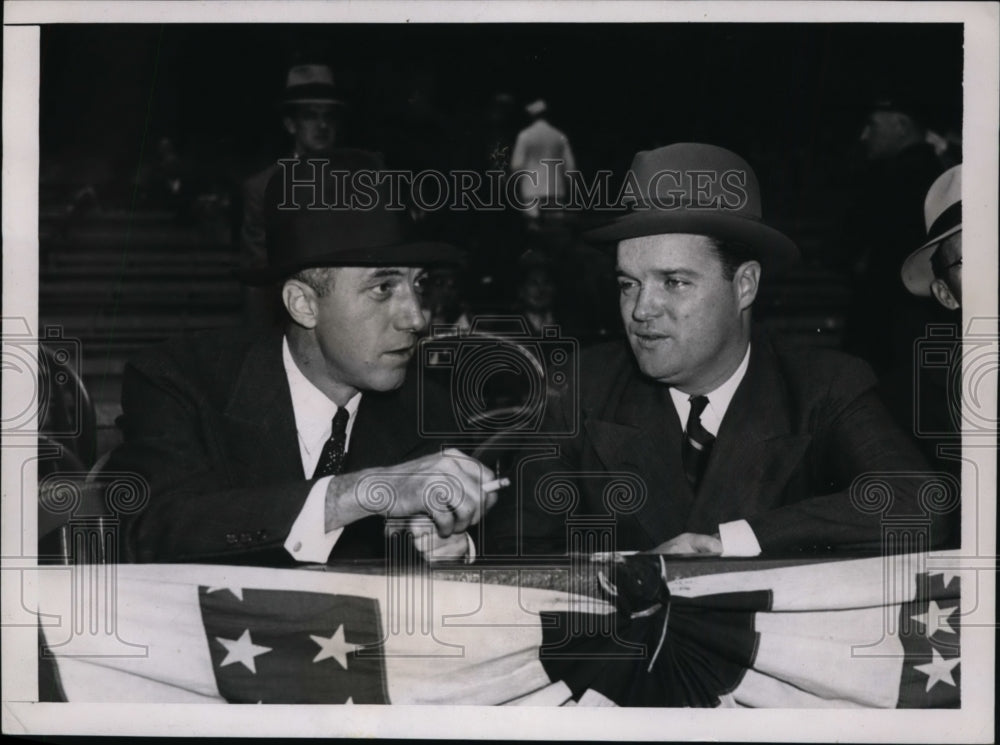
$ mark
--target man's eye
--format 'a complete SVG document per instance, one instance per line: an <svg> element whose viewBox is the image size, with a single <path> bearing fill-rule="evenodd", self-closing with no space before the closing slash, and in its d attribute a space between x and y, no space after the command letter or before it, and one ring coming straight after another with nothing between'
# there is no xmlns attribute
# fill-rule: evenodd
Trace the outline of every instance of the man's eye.
<svg viewBox="0 0 1000 745"><path fill-rule="evenodd" d="M383 282L371 288L372 294L378 299L385 299L392 295L394 288L394 283L390 282Z"/></svg>
<svg viewBox="0 0 1000 745"><path fill-rule="evenodd" d="M637 283L631 280L623 279L618 280L619 289L621 293L626 293L634 289L637 285Z"/></svg>
<svg viewBox="0 0 1000 745"><path fill-rule="evenodd" d="M688 286L690 283L684 280L679 279L675 278L669 278L665 280L665 286L670 289L677 289Z"/></svg>

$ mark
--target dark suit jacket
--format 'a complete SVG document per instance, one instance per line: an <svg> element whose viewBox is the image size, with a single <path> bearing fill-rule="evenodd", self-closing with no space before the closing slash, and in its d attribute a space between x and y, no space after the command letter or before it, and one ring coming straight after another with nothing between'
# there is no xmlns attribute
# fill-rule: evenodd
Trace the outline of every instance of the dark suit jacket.
<svg viewBox="0 0 1000 745"><path fill-rule="evenodd" d="M122 393L124 442L114 453L106 470L138 472L150 483L150 503L126 522L124 553L127 560L145 562L215 561L278 566L295 564L282 545L312 486L303 471L289 388L281 359L281 335L229 329L192 335L164 344L126 366ZM349 471L392 465L439 450L440 444L419 437L416 381L411 374L402 388L391 393L364 393L354 425L344 470ZM335 547L330 559L380 558L383 554L382 518L371 517L347 527ZM433 412L441 403L425 401Z"/></svg>
<svg viewBox="0 0 1000 745"><path fill-rule="evenodd" d="M682 428L667 387L642 376L626 343L603 345L583 352L580 368L580 426L577 435L548 442L556 456L524 459L519 467L518 498L501 502L488 517L491 551L512 555L520 532L522 554L559 553L566 551L568 524L610 515L606 504L614 506L615 550L648 550L683 532L716 533L720 523L747 518L764 552L864 544L878 549L885 515L928 515L916 504L921 478L884 475L928 470L918 450L894 424L874 393L875 377L864 362L831 350L785 348L757 334L753 341L749 367L726 412L697 495L691 491L681 464ZM885 513L872 514L857 508L850 497L851 482L865 474L882 474L893 489L894 501ZM553 407L548 426L567 432L566 400ZM561 490L556 472L566 473L572 488ZM580 545L571 549L589 551L611 547ZM576 507L567 509L574 490L578 492Z"/></svg>

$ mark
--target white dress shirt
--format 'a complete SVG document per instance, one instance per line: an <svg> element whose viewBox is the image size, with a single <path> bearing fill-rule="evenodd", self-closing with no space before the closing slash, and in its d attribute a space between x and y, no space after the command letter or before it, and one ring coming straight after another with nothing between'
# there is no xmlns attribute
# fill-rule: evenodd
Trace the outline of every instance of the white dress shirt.
<svg viewBox="0 0 1000 745"><path fill-rule="evenodd" d="M332 420L339 407L301 373L291 354L287 339L283 339L282 357L290 391L303 469L307 479L312 477L324 447L332 433ZM344 529L325 532L325 505L326 491L333 476L326 476L315 482L283 546L296 561L325 563ZM345 453L349 448L351 435L361 397L360 391L343 407L350 413L346 431Z"/></svg>
<svg viewBox="0 0 1000 745"><path fill-rule="evenodd" d="M750 344L740 364L728 379L714 390L706 394L708 403L700 417L701 424L713 437L717 435L726 412L733 397L747 370L750 357ZM722 545L722 556L755 556L761 554L761 548L751 527L745 519L719 524L719 534ZM690 395L670 387L671 398L681 423L686 423L690 412Z"/></svg>
<svg viewBox="0 0 1000 745"><path fill-rule="evenodd" d="M557 201L565 195L568 187L567 172L575 169L575 159L566 135L543 119L539 119L521 131L517 136L511 156L511 173L527 172L527 176L516 178L516 187L529 215L536 216L540 213L539 203L549 197ZM550 182L550 170L555 178Z"/></svg>
<svg viewBox="0 0 1000 745"><path fill-rule="evenodd" d="M312 477L324 447L332 433L332 421L338 409L337 405L305 377L292 358L287 339L283 339L282 357L291 396L303 469L307 479ZM340 528L330 532L325 532L325 519L326 493L333 476L327 476L317 480L310 492L283 545L296 561L325 564L344 529ZM350 439L361 398L360 391L343 407L350 413L346 431L345 454L349 449ZM477 558L475 546L470 534L464 533L467 545L464 562L471 563Z"/></svg>

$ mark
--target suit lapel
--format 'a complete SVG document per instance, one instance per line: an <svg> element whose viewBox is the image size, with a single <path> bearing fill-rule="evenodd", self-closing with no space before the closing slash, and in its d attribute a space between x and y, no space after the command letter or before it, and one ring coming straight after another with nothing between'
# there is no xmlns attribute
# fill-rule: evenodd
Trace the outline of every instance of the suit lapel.
<svg viewBox="0 0 1000 745"><path fill-rule="evenodd" d="M362 396L356 420L353 428L345 466L346 471L396 464L415 456L418 451L425 448L417 424L416 404L413 385L407 383L401 390L385 393L368 392Z"/></svg>
<svg viewBox="0 0 1000 745"><path fill-rule="evenodd" d="M729 405L713 447L709 463L687 522L687 531L715 533L719 523L750 516L777 503L785 483L810 442L810 436L794 434L791 427L788 397L782 386L782 378L768 342L760 337L754 339L748 370Z"/></svg>
<svg viewBox="0 0 1000 745"><path fill-rule="evenodd" d="M229 457L234 468L241 469L241 480L250 483L272 483L305 479L291 397L282 359L282 336L269 335L252 344L236 379L224 415ZM412 385L391 393L366 393L362 396L350 441L345 467L349 471L398 463L416 455L423 445L417 425L416 401ZM384 556L383 523L382 518L370 518L351 525L339 539L330 559L378 559Z"/></svg>
<svg viewBox="0 0 1000 745"><path fill-rule="evenodd" d="M283 337L279 334L268 334L251 344L237 378L224 414L229 444L232 449L230 457L258 479L264 482L304 478L290 393L281 355Z"/></svg>
<svg viewBox="0 0 1000 745"><path fill-rule="evenodd" d="M694 497L685 478L681 462L681 426L666 386L644 379L634 370L622 390L618 406L611 413L612 421L589 418L585 424L597 455L606 470L630 472L640 476L646 488L646 498L643 506L634 514L617 517L619 543L623 549L655 546L682 531L684 516L688 514Z"/></svg>

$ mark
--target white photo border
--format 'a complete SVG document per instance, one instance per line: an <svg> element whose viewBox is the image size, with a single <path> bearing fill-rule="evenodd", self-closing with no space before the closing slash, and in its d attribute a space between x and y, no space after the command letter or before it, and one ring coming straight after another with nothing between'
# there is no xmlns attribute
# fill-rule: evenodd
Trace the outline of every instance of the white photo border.
<svg viewBox="0 0 1000 745"><path fill-rule="evenodd" d="M553 22L557 21L626 22L961 22L965 30L964 153L964 250L976 271L965 273L964 323L975 317L993 320L987 332L997 335L998 17L997 3L725 2L687 3L641 2L245 2L57 2L14 0L5 3L3 113L3 317L23 317L38 328L38 111L39 23L316 23ZM338 706L95 705L37 702L36 629L6 625L11 616L33 604L30 565L18 557L33 555L37 528L33 509L21 510L21 497L35 494L37 484L22 482L21 464L32 455L5 439L3 446L3 731L8 734L193 735L287 737L335 736L462 739L507 738L541 739L951 742L991 742L994 728L994 626L963 629L962 710L950 711L835 711L632 709L507 709L478 707ZM977 560L995 559L995 495L980 495L980 514L967 509L963 522L963 547L975 546ZM978 598L962 597L962 614L987 611L993 624L995 576L979 585ZM996 484L996 451L976 449L980 483ZM5 412L27 393L4 384L2 397ZM964 482L974 473L967 463ZM24 582L9 581L16 571Z"/></svg>

